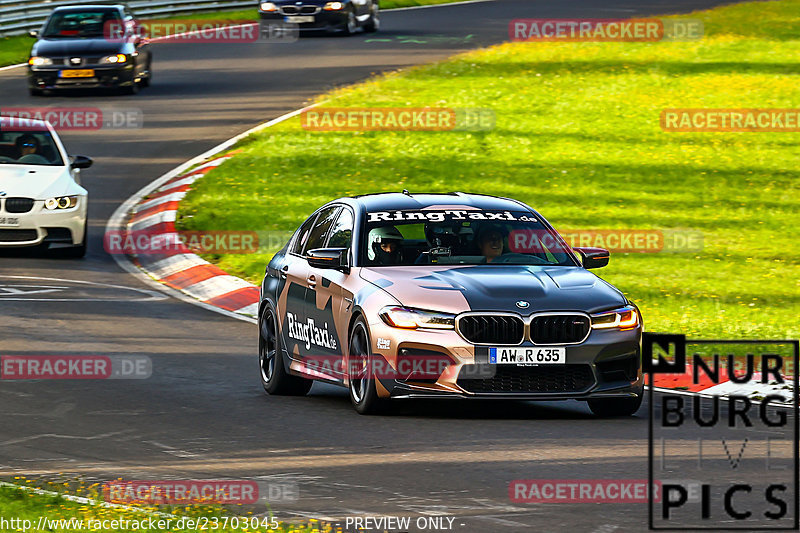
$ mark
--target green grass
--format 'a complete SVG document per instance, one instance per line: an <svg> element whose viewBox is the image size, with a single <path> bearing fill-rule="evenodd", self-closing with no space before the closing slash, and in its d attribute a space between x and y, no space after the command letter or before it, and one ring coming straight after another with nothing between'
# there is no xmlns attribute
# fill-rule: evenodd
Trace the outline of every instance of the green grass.
<svg viewBox="0 0 800 533"><path fill-rule="evenodd" d="M279 533L317 533L320 529L307 525L280 524L272 530L269 518L264 522L263 514L258 516L258 522L264 525L257 528L245 528L243 520L254 518L251 514L234 515L220 507L207 506L181 508L166 516L163 510L152 508L143 509L104 507L94 504L87 504L70 501L58 495L43 495L2 485L0 489L0 517L8 523L0 525L0 531L25 531L29 533L57 533L79 531L80 526L68 520L83 520L83 530L88 530L90 525L97 525L97 520L110 522L101 523L104 527L94 531L119 532L141 531L154 533L168 531L175 533L195 533L206 524L206 529L224 533L270 532ZM29 521L30 529L23 529L20 522L9 522L12 519ZM159 526L158 521L171 519L169 530L165 528L166 521ZM183 518L199 521L193 524L178 521ZM48 520L38 527L41 516ZM114 524L110 520L127 521ZM234 517L239 519L237 528L231 527L237 524ZM152 528L148 519L154 520ZM220 526L212 529L212 525Z"/></svg>
<svg viewBox="0 0 800 533"><path fill-rule="evenodd" d="M27 61L34 40L27 35L0 38L0 67L10 65L23 63ZM247 20L258 20L258 9L243 10L214 12L189 13L173 17L168 17L158 20L171 20L180 19L205 20L209 19L238 21ZM385 0L380 3L382 9L449 3L455 0Z"/></svg>
<svg viewBox="0 0 800 533"><path fill-rule="evenodd" d="M3 66L24 63L27 59L34 40L25 34L24 36L15 36L4 38L0 38L0 66Z"/></svg>
<svg viewBox="0 0 800 533"><path fill-rule="evenodd" d="M664 133L658 124L661 109L678 107L787 108L797 107L797 74L800 63L800 5L800 0L735 5L689 15L705 19L707 36L700 41L668 43L509 43L390 75L319 97L332 106L417 106L492 107L497 114L497 129L487 133L425 132L305 132L296 118L247 138L236 146L244 152L199 180L181 205L178 224L185 229L291 231L320 204L344 195L384 191L464 191L510 196L534 206L559 229L630 228L692 229L704 232L704 249L699 253L653 254L614 254L608 267L598 272L641 306L649 331L681 332L694 337L771 338L798 337L800 258L798 219L800 203L797 174L800 133ZM258 283L273 250L263 254L211 257L224 269Z"/></svg>

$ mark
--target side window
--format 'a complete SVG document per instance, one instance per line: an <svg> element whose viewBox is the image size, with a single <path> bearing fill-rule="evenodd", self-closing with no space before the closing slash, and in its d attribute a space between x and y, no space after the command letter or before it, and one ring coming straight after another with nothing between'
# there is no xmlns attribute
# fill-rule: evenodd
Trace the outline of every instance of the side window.
<svg viewBox="0 0 800 533"><path fill-rule="evenodd" d="M352 212L347 208L343 208L336 222L331 229L330 236L327 246L333 248L350 248L351 246L353 228L354 224Z"/></svg>
<svg viewBox="0 0 800 533"><path fill-rule="evenodd" d="M314 226L311 230L308 238L303 249L303 253L308 250L324 247L328 233L339 212L342 208L339 206L332 206L321 211Z"/></svg>
<svg viewBox="0 0 800 533"><path fill-rule="evenodd" d="M317 218L316 215L313 215L303 223L297 233L297 236L289 252L295 254L300 254L307 240L312 226Z"/></svg>

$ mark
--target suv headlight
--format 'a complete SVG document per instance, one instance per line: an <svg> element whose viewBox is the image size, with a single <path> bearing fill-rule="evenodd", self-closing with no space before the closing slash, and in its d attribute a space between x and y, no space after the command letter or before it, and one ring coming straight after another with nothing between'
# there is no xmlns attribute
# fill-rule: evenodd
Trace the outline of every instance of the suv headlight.
<svg viewBox="0 0 800 533"><path fill-rule="evenodd" d="M628 306L622 308L591 315L592 325L592 329L606 329L615 328L623 330L632 329L640 325L638 313L634 307Z"/></svg>
<svg viewBox="0 0 800 533"><path fill-rule="evenodd" d="M77 206L79 196L75 195L76 196L69 196L50 198L45 201L45 208L48 210L69 209Z"/></svg>
<svg viewBox="0 0 800 533"><path fill-rule="evenodd" d="M455 319L455 315L396 306L387 306L382 309L379 315L386 324L393 327L407 329L427 328L430 329L454 329Z"/></svg>
<svg viewBox="0 0 800 533"><path fill-rule="evenodd" d="M330 11L342 10L344 7L344 3L339 1L336 1L332 2L327 2L322 9Z"/></svg>
<svg viewBox="0 0 800 533"><path fill-rule="evenodd" d="M32 56L34 57L30 57L28 63L33 66L41 66L52 65L53 63L51 58L36 56Z"/></svg>
<svg viewBox="0 0 800 533"><path fill-rule="evenodd" d="M278 10L277 5L272 2L262 2L259 6L260 11L265 12L274 12Z"/></svg>
<svg viewBox="0 0 800 533"><path fill-rule="evenodd" d="M121 64L127 62L127 56L124 54L116 54L104 57L99 61L102 63Z"/></svg>

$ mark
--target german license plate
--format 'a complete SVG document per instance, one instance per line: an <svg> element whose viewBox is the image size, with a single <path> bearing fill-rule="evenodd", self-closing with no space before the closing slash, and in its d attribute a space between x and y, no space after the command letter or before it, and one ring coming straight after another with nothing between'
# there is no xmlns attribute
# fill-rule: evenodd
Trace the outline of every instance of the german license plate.
<svg viewBox="0 0 800 533"><path fill-rule="evenodd" d="M8 217L0 216L0 227L15 227L19 226L20 221L19 217Z"/></svg>
<svg viewBox="0 0 800 533"><path fill-rule="evenodd" d="M566 347L511 347L509 348L499 347L497 348L489 348L489 363L494 364L515 364L520 365L537 364L566 364Z"/></svg>
<svg viewBox="0 0 800 533"><path fill-rule="evenodd" d="M312 23L316 20L314 16L286 16L284 21L291 23Z"/></svg>
<svg viewBox="0 0 800 533"><path fill-rule="evenodd" d="M60 71L60 76L63 78L81 78L94 77L95 73L94 69L75 69L73 70L64 70Z"/></svg>

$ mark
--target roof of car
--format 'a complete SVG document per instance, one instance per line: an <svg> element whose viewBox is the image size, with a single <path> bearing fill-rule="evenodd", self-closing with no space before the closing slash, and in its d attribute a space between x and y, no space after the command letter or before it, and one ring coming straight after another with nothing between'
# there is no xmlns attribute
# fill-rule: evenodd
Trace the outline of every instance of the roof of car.
<svg viewBox="0 0 800 533"><path fill-rule="evenodd" d="M80 4L65 6L59 6L53 9L54 11L75 10L100 9L106 9L111 8L122 9L126 6L124 4L114 3L105 4L101 3L95 3L91 4Z"/></svg>
<svg viewBox="0 0 800 533"><path fill-rule="evenodd" d="M394 193L382 193L362 195L345 198L361 206L368 212L382 210L410 210L442 206L447 209L456 206L465 206L488 210L528 210L529 208L520 202L511 199L479 194L469 194L460 192L446 193L425 193L415 194L405 191Z"/></svg>
<svg viewBox="0 0 800 533"><path fill-rule="evenodd" d="M43 120L39 120L26 118L22 118L14 116L4 116L0 115L0 131L5 128L14 129L16 128L33 131L48 131L47 123Z"/></svg>

